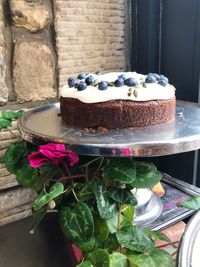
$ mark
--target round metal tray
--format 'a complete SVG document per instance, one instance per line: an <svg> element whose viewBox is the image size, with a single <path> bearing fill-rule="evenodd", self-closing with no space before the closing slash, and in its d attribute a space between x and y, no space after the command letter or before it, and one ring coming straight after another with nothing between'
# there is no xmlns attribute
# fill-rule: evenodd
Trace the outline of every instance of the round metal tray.
<svg viewBox="0 0 200 267"><path fill-rule="evenodd" d="M177 261L178 259L178 267L199 267L200 265L199 261L200 241L200 211L198 211L191 219L187 225L187 226L183 235L180 243L178 256Z"/></svg>
<svg viewBox="0 0 200 267"><path fill-rule="evenodd" d="M21 117L18 125L24 139L35 144L40 144L46 142L53 142L67 144L73 150L82 155L89 155L96 156L100 155L107 156L116 156L121 157L125 156L144 157L160 156L190 151L195 150L200 148L200 106L197 104L181 101L177 101L176 116L175 120L170 122L155 126L137 129L133 129L129 128L125 129L114 129L103 132L99 130L86 130L81 128L69 127L63 123L59 114L59 103L46 105L27 112Z"/></svg>

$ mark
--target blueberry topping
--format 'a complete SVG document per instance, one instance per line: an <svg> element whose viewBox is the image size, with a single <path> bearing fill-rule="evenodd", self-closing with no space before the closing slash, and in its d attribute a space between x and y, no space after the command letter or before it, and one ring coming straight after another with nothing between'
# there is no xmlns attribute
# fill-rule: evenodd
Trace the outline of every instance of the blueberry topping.
<svg viewBox="0 0 200 267"><path fill-rule="evenodd" d="M97 75L101 75L100 71L96 71L95 74Z"/></svg>
<svg viewBox="0 0 200 267"><path fill-rule="evenodd" d="M168 83L169 82L165 79L161 78L158 80L158 84L163 85L161 86L166 86Z"/></svg>
<svg viewBox="0 0 200 267"><path fill-rule="evenodd" d="M84 72L83 72L79 74L77 78L80 80L85 79L88 74Z"/></svg>
<svg viewBox="0 0 200 267"><path fill-rule="evenodd" d="M137 81L133 78L129 78L124 81L125 85L132 87L136 86L137 85Z"/></svg>
<svg viewBox="0 0 200 267"><path fill-rule="evenodd" d="M98 85L98 89L101 90L106 90L108 87L108 83L103 81L101 81Z"/></svg>
<svg viewBox="0 0 200 267"><path fill-rule="evenodd" d="M156 74L158 73L153 73L153 75L157 81L160 79L160 75Z"/></svg>
<svg viewBox="0 0 200 267"><path fill-rule="evenodd" d="M85 82L88 86L89 85L93 83L95 83L96 79L92 76L88 76L87 78L86 76Z"/></svg>
<svg viewBox="0 0 200 267"><path fill-rule="evenodd" d="M126 74L122 74L117 77L120 79L126 80L127 78Z"/></svg>
<svg viewBox="0 0 200 267"><path fill-rule="evenodd" d="M169 82L169 81L167 77L163 75L160 75L160 79L165 80L168 84Z"/></svg>
<svg viewBox="0 0 200 267"><path fill-rule="evenodd" d="M85 82L81 81L77 86L78 91L81 91L86 89L87 88L87 84Z"/></svg>
<svg viewBox="0 0 200 267"><path fill-rule="evenodd" d="M114 83L115 87L120 87L124 85L124 79L120 78L118 78Z"/></svg>
<svg viewBox="0 0 200 267"><path fill-rule="evenodd" d="M73 77L70 77L68 80L68 86L71 87L75 87L76 86L78 82L77 78Z"/></svg>
<svg viewBox="0 0 200 267"><path fill-rule="evenodd" d="M156 81L156 79L154 75L155 74L149 73L146 78L145 81L147 83L155 83Z"/></svg>

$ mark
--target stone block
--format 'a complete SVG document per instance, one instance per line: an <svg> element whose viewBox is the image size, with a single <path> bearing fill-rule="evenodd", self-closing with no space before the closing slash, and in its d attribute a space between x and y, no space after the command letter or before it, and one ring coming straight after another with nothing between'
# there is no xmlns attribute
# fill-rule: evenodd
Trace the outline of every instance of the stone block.
<svg viewBox="0 0 200 267"><path fill-rule="evenodd" d="M3 177L0 177L0 190L3 190L14 187L18 185L18 183L16 179L16 176L13 174L8 175ZM3 170L0 170L0 175L3 174Z"/></svg>
<svg viewBox="0 0 200 267"><path fill-rule="evenodd" d="M35 32L44 28L50 23L52 16L51 11L48 4L48 1L40 1L42 0L35 1L15 0L11 0L10 3L11 11L12 15L12 19L14 26L19 27L25 28L31 32Z"/></svg>
<svg viewBox="0 0 200 267"><path fill-rule="evenodd" d="M16 221L27 217L32 215L31 206L31 204L26 204L28 205L25 205L12 209L0 213L0 226Z"/></svg>
<svg viewBox="0 0 200 267"><path fill-rule="evenodd" d="M6 104L8 99L8 89L5 81L6 77L6 63L5 65L6 57L6 48L7 46L5 36L4 37L5 31L5 26L3 12L3 6L4 5L0 4L0 106Z"/></svg>
<svg viewBox="0 0 200 267"><path fill-rule="evenodd" d="M54 67L53 56L49 47L45 44L39 42L33 41L22 41L15 44L13 64L13 79L14 87L17 98L18 101L23 102L28 101L32 101L45 100L51 98L55 98L57 94L54 88Z"/></svg>
<svg viewBox="0 0 200 267"><path fill-rule="evenodd" d="M1 193L0 194L0 213L20 206L23 205L30 203L36 198L36 193L30 189L22 188L17 188L13 190Z"/></svg>

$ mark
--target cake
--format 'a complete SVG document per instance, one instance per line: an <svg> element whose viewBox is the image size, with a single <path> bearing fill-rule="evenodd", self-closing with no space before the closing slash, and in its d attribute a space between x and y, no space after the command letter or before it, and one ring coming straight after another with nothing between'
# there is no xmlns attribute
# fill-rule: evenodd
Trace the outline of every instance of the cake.
<svg viewBox="0 0 200 267"><path fill-rule="evenodd" d="M102 127L108 129L117 128L140 127L145 127L164 123L173 120L175 116L176 99L175 96L175 87L168 82L168 78L163 75L159 75L155 73L150 73L146 75L139 74L135 72L130 72L122 73L114 72L101 75L100 73L92 74L80 73L77 78L71 76L68 80L68 84L63 87L60 93L60 108L62 120L68 125L86 128Z"/></svg>

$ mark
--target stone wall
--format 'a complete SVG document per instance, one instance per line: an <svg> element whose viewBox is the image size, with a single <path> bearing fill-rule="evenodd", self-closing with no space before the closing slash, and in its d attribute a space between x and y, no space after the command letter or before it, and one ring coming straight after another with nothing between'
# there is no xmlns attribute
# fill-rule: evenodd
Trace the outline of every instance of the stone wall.
<svg viewBox="0 0 200 267"><path fill-rule="evenodd" d="M15 0L0 0L0 109L11 109L15 110L29 107L35 107L45 103L58 101L59 90L66 82L68 76L72 75L76 75L81 71L94 72L98 70L102 72L126 70L127 64L125 53L125 23L126 5L129 0ZM18 186L14 175L9 174L2 163L0 166L0 225L31 215L30 204L35 195L28 189L23 189ZM15 122L12 129L0 131L0 156L4 154L8 145L16 140L10 132L12 130L15 134L20 135Z"/></svg>

